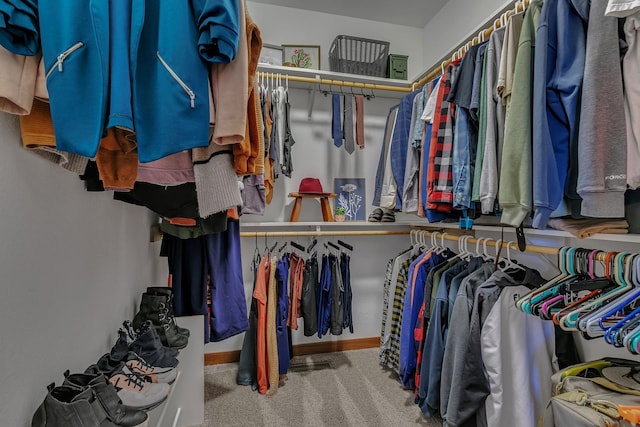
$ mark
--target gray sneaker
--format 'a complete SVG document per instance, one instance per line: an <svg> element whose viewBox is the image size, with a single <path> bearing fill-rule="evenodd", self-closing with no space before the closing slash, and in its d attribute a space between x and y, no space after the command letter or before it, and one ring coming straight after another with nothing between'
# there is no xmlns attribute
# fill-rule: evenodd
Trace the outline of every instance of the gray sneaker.
<svg viewBox="0 0 640 427"><path fill-rule="evenodd" d="M177 376L177 369L173 367L156 367L148 363L134 352L129 351L123 361L128 368L146 381L153 383L163 383L172 384L175 380Z"/></svg>
<svg viewBox="0 0 640 427"><path fill-rule="evenodd" d="M124 405L133 408L143 410L149 410L157 406L167 398L170 390L170 385L165 383L152 383L146 382L130 369L124 362L120 362L120 364L105 375L109 378L109 382L116 388L117 393Z"/></svg>

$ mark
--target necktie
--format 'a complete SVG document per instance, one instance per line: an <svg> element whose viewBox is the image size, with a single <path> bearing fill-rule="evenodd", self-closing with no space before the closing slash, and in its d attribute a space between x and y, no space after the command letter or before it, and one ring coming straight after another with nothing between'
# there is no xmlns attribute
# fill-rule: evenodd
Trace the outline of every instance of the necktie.
<svg viewBox="0 0 640 427"><path fill-rule="evenodd" d="M345 149L347 153L352 154L355 150L354 132L353 111L353 95L344 95L344 121L343 125L344 143Z"/></svg>
<svg viewBox="0 0 640 427"><path fill-rule="evenodd" d="M342 130L341 121L341 109L340 96L337 94L332 94L332 137L334 141L334 145L337 147L341 147L343 142Z"/></svg>
<svg viewBox="0 0 640 427"><path fill-rule="evenodd" d="M364 97L360 95L355 96L356 120L355 127L356 141L356 145L361 149L363 149L365 144L364 137L364 127L363 123L364 117Z"/></svg>

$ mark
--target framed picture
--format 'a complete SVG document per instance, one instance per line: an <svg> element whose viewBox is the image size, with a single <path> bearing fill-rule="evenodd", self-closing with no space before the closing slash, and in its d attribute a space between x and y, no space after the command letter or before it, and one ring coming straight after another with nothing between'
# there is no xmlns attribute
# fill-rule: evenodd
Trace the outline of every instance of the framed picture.
<svg viewBox="0 0 640 427"><path fill-rule="evenodd" d="M320 69L320 45L282 45L284 49L284 56L283 65L301 68L316 69Z"/></svg>
<svg viewBox="0 0 640 427"><path fill-rule="evenodd" d="M259 60L259 64L264 64L281 66L283 65L284 51L284 47L280 46L268 44L263 44Z"/></svg>
<svg viewBox="0 0 640 427"><path fill-rule="evenodd" d="M342 207L345 212L345 219L348 221L356 221L365 220L366 209L365 190L365 178L334 178L334 191L337 195L335 202L335 208Z"/></svg>

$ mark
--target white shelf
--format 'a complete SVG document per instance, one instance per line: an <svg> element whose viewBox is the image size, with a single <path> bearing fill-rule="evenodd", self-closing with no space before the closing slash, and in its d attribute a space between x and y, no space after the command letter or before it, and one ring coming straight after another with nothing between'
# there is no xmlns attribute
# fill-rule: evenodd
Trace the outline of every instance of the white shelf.
<svg viewBox="0 0 640 427"><path fill-rule="evenodd" d="M430 223L423 219L417 218L413 220L403 219L399 221L384 223L361 221L331 222L241 222L241 231L301 231L328 230L332 231L341 230L348 231L383 230L400 230L421 227L437 229L444 229L459 230L458 223ZM581 241L595 240L600 241L634 243L640 244L640 234L597 234ZM539 236L552 238L573 239L579 238L568 232L550 229L543 230L524 228L525 236ZM500 233L504 228L504 234L515 235L515 227L496 225L474 225L471 231L477 234L484 232L491 233Z"/></svg>
<svg viewBox="0 0 640 427"><path fill-rule="evenodd" d="M370 84L382 85L408 89L411 87L411 81L378 77L336 72L327 70L317 70L283 66L279 66L264 64L258 64L258 71L261 72L286 74L292 76L316 79L316 75L321 79L337 80L351 82Z"/></svg>

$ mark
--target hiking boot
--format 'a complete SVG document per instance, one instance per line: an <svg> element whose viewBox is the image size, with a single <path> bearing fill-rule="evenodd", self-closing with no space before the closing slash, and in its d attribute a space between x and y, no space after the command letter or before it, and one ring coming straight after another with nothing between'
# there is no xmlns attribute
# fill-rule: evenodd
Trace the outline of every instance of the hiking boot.
<svg viewBox="0 0 640 427"><path fill-rule="evenodd" d="M43 402L36 410L32 418L32 427L115 427L116 425L107 418L98 400L90 388L81 389L76 387L64 386L55 387L55 383L48 386L48 393Z"/></svg>
<svg viewBox="0 0 640 427"><path fill-rule="evenodd" d="M123 360L129 350L134 352L148 363L153 366L165 368L168 367L177 367L178 361L176 358L178 351L175 349L163 346L157 333L150 321L146 321L138 332L134 340L127 346L128 350L124 352L123 339L126 343L126 333L120 334L118 341L111 352L111 358L118 360Z"/></svg>
<svg viewBox="0 0 640 427"><path fill-rule="evenodd" d="M80 373L70 374L66 371L63 385L76 388L80 390L90 389L97 400L92 404L95 414L104 414L104 417L116 425L123 427L146 427L148 424L148 416L146 412L126 407L120 399L114 387L110 384L105 376L101 374L92 374Z"/></svg>
<svg viewBox="0 0 640 427"><path fill-rule="evenodd" d="M174 300L174 296L172 288L166 287L147 287L147 293L153 295L158 296L162 296L167 298L167 305L169 309L169 313L170 321L175 324L178 331L181 335L185 335L188 337L191 335L189 329L178 326L175 320Z"/></svg>
<svg viewBox="0 0 640 427"><path fill-rule="evenodd" d="M102 371L106 366L101 366L93 365L86 369L86 373L93 374L103 373L108 379L110 384L114 386L123 404L131 408L142 410L149 410L161 404L167 397L170 390L170 385L163 383L150 383L146 382L133 372L121 361L116 367L106 372Z"/></svg>
<svg viewBox="0 0 640 427"><path fill-rule="evenodd" d="M188 343L188 336L180 334L175 323L171 321L168 304L168 298L164 296L152 295L144 292L140 306L140 310L135 316L133 322L133 327L137 329L141 327L145 320L151 320L161 340L163 345L179 349L185 348Z"/></svg>
<svg viewBox="0 0 640 427"><path fill-rule="evenodd" d="M133 372L145 381L153 383L165 383L170 384L174 382L177 376L177 370L172 367L167 368L155 367L149 364L134 352L129 351L124 358L117 360L112 358L108 353L102 356L96 365L103 373L108 372L116 368L122 361Z"/></svg>

